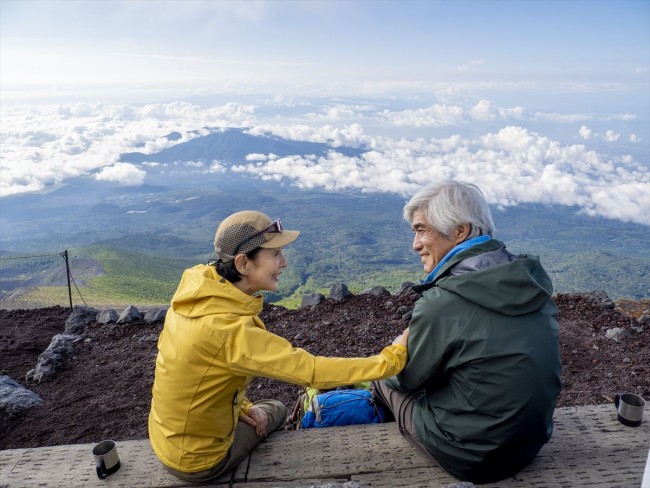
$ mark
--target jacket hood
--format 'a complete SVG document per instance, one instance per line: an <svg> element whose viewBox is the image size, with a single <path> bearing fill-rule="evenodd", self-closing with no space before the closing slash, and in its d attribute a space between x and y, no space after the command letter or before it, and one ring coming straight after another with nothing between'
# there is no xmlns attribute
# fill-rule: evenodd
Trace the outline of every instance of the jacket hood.
<svg viewBox="0 0 650 488"><path fill-rule="evenodd" d="M448 275L446 271L465 260L493 251L501 249L506 253L504 244L493 239L473 247L454 256L440 272L432 284L421 286L419 291L435 286L460 296L469 301L487 309L510 316L518 316L536 312L545 306L551 297L553 289L551 280L536 257L521 255L500 264L488 263L486 267L470 271L457 275Z"/></svg>
<svg viewBox="0 0 650 488"><path fill-rule="evenodd" d="M175 313L190 318L195 318L210 314L229 313L240 315L256 315L261 312L263 305L263 296L252 296L245 293L217 273L213 266L202 264L185 270L178 287L171 301L171 307Z"/></svg>

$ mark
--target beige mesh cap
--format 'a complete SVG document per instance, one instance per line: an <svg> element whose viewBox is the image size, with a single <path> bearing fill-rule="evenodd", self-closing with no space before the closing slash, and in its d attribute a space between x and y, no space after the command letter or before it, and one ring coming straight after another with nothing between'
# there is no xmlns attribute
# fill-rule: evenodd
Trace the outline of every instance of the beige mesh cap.
<svg viewBox="0 0 650 488"><path fill-rule="evenodd" d="M233 260L236 254L247 253L259 247L266 248L277 248L282 247L294 241L299 236L299 231L287 230L281 228L280 220L272 221L266 214L256 211L241 211L231 215L222 221L216 230L214 242L215 251L222 262L228 262Z"/></svg>

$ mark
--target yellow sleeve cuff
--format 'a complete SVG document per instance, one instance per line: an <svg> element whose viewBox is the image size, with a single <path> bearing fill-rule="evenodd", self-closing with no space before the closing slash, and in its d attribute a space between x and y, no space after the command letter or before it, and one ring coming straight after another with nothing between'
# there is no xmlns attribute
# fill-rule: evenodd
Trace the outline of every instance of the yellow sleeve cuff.
<svg viewBox="0 0 650 488"><path fill-rule="evenodd" d="M248 413L250 409L253 405L252 401L251 403L247 398L244 398L244 399L242 402L240 411L246 415L248 415Z"/></svg>

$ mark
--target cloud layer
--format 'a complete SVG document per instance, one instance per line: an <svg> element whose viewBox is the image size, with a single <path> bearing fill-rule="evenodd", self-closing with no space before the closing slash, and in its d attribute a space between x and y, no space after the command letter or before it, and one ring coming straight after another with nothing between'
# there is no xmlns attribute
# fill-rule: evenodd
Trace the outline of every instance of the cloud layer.
<svg viewBox="0 0 650 488"><path fill-rule="evenodd" d="M253 122L253 108L247 105L230 103L222 106L205 109L183 102L139 106L100 104L48 105L44 106L14 105L2 107L2 119L0 169L0 196L44 189L68 178L94 172L117 162L122 153L136 151L151 153L200 135L204 126L247 126ZM119 165L99 171L97 179L111 179L127 184L141 184L144 176L133 169ZM181 133L181 139L172 141L165 136L173 132Z"/></svg>
<svg viewBox="0 0 650 488"><path fill-rule="evenodd" d="M650 181L646 167L627 158L606 160L600 155L582 145L566 145L516 126L508 126L495 133L489 133L475 139L467 139L457 136L440 139L399 140L374 138L375 149L358 158L348 157L333 151L327 157L317 158L288 157L254 161L234 167L235 171L246 172L266 179L289 180L303 188L324 188L330 190L343 190L352 189L375 192L392 192L404 195L412 194L424 185L443 179L456 179L474 183L481 187L492 204L507 206L522 203L540 203L578 206L588 214L649 224L650 192Z"/></svg>
<svg viewBox="0 0 650 488"><path fill-rule="evenodd" d="M625 113L610 115L541 113L521 107L501 107L485 99L468 105L438 102L413 108L391 108L374 100L357 100L343 103L339 100L288 100L281 97L252 103L229 103L205 108L188 102L140 105L82 104L41 106L13 105L2 107L2 153L0 161L0 196L45 189L68 178L89 173L98 179L128 185L145 184L147 167L117 162L124 152L154 152L205 133L205 127L249 127L252 133L272 132L285 138L368 148L362 157L347 157L335 151L322 158L294 156L282 158L255 153L231 169L264 178L289 181L300 188L351 189L372 192L391 192L408 195L434 180L454 178L479 184L492 204L505 206L523 203L541 203L577 206L589 214L650 225L650 184L647 142L637 135L636 115ZM405 137L391 135L397 129L415 134L428 130L430 135ZM540 127L566 135L563 139L543 134ZM222 172L228 170L216 162L209 171ZM174 131L181 135L175 141L165 137Z"/></svg>

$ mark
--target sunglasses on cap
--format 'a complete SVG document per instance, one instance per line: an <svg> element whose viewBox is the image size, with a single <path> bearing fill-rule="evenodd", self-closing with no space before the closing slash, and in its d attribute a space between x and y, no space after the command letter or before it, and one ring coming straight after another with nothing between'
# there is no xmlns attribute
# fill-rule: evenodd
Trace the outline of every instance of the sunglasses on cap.
<svg viewBox="0 0 650 488"><path fill-rule="evenodd" d="M280 219L276 219L276 220L272 222L270 226L255 234L245 239L237 245L232 255L235 256L239 253L240 248L246 243L250 241L263 234L270 233L281 233L282 227Z"/></svg>

